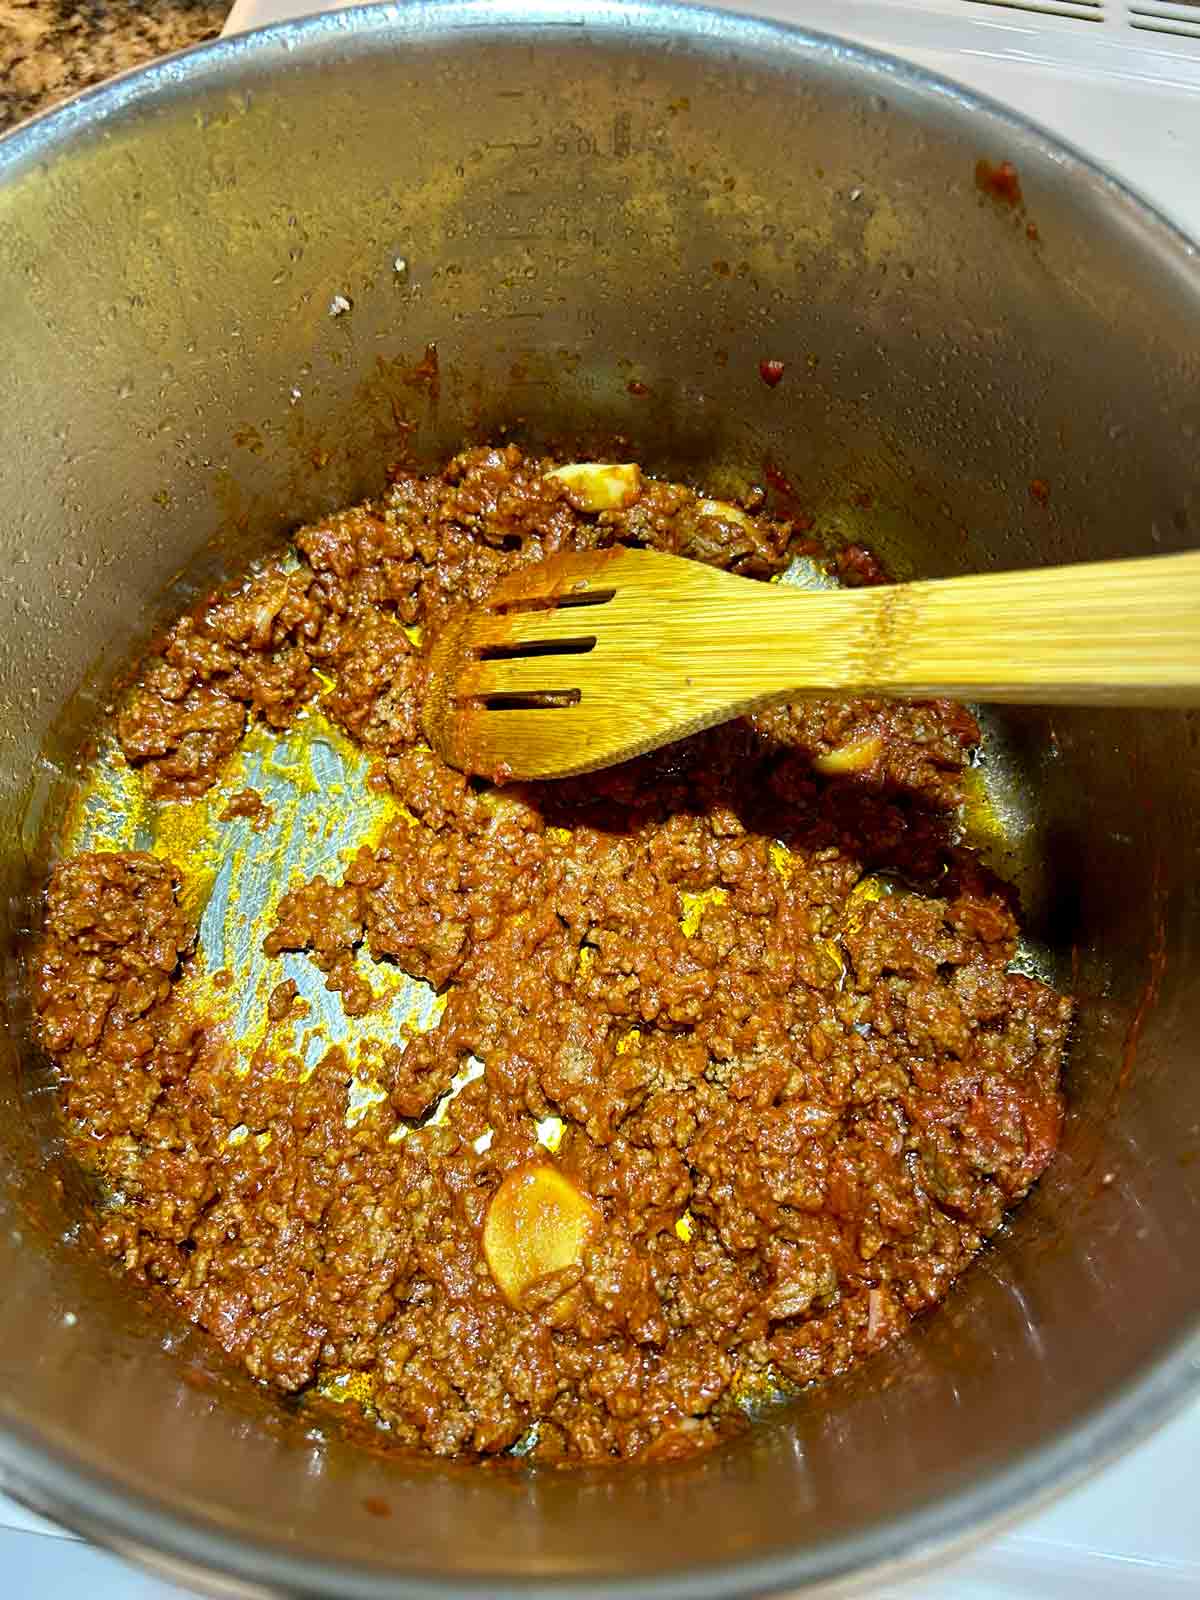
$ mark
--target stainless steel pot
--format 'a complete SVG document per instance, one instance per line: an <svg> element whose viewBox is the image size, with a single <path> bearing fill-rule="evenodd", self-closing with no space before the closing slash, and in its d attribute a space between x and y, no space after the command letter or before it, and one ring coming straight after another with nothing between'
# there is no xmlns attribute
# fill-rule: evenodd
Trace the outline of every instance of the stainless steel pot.
<svg viewBox="0 0 1200 1600"><path fill-rule="evenodd" d="M317 18L189 53L84 96L0 144L0 812L7 963L0 1265L0 1459L5 1487L120 1550L249 1595L745 1594L836 1581L958 1541L1073 1481L1145 1432L1200 1385L1200 899L1197 723L1181 715L1027 714L1005 724L1009 769L1039 808L1013 817L1028 912L1082 998L1064 1153L1000 1243L908 1341L848 1383L804 1396L733 1448L672 1468L532 1476L376 1458L310 1432L159 1307L141 1305L75 1233L76 1181L55 1155L45 1071L26 1049L20 973L11 954L72 762L115 666L180 595L286 528L372 490L402 447L432 461L470 434L562 439L624 432L651 466L725 487L782 474L822 530L871 538L902 570L929 573L1185 548L1200 530L1200 272L1193 247L1119 185L1033 128L943 82L824 38L678 6L535 3L382 7ZM985 166L1014 164L1024 203ZM759 380L761 359L787 363L778 388Z"/></svg>

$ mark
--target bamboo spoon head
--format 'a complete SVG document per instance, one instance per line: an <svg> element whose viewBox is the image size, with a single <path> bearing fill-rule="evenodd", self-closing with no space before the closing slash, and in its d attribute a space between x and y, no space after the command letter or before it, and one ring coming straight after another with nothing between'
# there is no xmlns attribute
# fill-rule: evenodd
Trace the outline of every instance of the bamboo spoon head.
<svg viewBox="0 0 1200 1600"><path fill-rule="evenodd" d="M704 649L704 608L719 610L726 604L725 586L760 588L694 562L652 552L620 549L560 555L511 575L482 603L464 611L442 631L433 649L424 720L429 743L454 767L502 781L569 776L617 763L736 715L737 704L710 705L711 694L689 701L688 659Z"/></svg>
<svg viewBox="0 0 1200 1600"><path fill-rule="evenodd" d="M773 701L814 694L882 694L917 699L938 696L1002 703L1180 706L1200 704L1200 552L826 593L752 582L676 556L621 549L557 557L515 575L443 633L434 650L425 725L431 742L452 765L499 779L568 776L624 760Z"/></svg>

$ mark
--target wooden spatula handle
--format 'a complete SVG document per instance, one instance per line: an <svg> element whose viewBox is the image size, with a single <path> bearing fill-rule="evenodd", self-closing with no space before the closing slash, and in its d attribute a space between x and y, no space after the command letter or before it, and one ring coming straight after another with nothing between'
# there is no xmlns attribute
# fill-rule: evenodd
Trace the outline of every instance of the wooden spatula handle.
<svg viewBox="0 0 1200 1600"><path fill-rule="evenodd" d="M768 704L811 695L871 695L1053 704L1200 705L1200 552L839 591L758 583L662 552L618 549L557 557L521 574L522 589L494 607L466 612L458 630L445 629L432 654L426 725L433 745L466 770L517 777L562 776L619 761Z"/></svg>
<svg viewBox="0 0 1200 1600"><path fill-rule="evenodd" d="M869 591L859 620L867 629L863 667L873 689L908 696L932 694L995 702L1181 705L1200 703L1200 550L1177 555L965 577Z"/></svg>

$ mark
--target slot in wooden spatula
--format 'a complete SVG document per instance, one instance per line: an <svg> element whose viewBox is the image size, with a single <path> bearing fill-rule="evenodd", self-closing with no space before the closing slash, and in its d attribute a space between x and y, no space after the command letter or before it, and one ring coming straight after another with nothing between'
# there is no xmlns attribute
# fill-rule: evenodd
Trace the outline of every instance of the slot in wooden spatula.
<svg viewBox="0 0 1200 1600"><path fill-rule="evenodd" d="M433 649L425 721L430 742L456 768L503 779L561 777L616 763L766 704L815 694L950 697L980 702L1182 706L1200 704L1200 552L844 591L816 591L746 580L676 556L620 548L558 557L514 574L444 631Z"/></svg>

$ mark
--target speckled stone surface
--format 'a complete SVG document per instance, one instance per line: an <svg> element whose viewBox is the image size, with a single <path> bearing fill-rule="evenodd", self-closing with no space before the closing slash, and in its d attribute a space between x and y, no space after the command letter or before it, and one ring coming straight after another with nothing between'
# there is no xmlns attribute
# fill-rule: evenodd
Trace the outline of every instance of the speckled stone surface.
<svg viewBox="0 0 1200 1600"><path fill-rule="evenodd" d="M95 84L117 72L217 35L230 8L227 0L29 0L0 0L0 131L83 88Z"/></svg>

